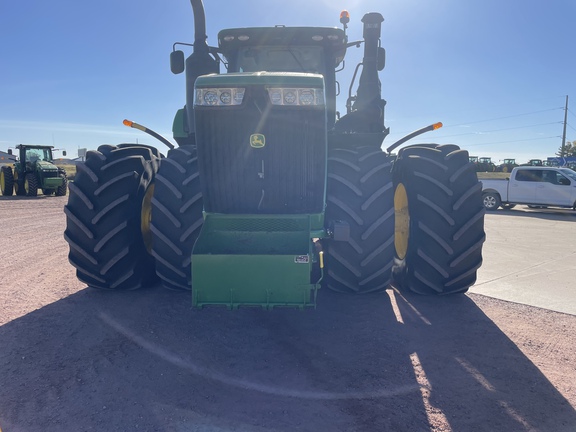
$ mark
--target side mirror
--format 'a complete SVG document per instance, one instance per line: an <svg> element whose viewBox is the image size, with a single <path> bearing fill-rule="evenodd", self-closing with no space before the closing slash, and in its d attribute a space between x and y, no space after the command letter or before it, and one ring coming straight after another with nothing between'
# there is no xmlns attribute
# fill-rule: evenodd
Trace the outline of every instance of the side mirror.
<svg viewBox="0 0 576 432"><path fill-rule="evenodd" d="M13 154L12 149L8 149L8 151L7 151L9 155L12 155Z"/></svg>
<svg viewBox="0 0 576 432"><path fill-rule="evenodd" d="M378 48L377 61L377 67L378 71L382 71L384 69L385 65L385 59L386 55L385 53L385 49L381 47Z"/></svg>
<svg viewBox="0 0 576 432"><path fill-rule="evenodd" d="M62 155L65 156L67 155L67 152L64 150L63 149Z"/></svg>
<svg viewBox="0 0 576 432"><path fill-rule="evenodd" d="M175 74L179 74L183 72L185 68L184 54L183 51L177 50L170 53L170 68L172 73Z"/></svg>

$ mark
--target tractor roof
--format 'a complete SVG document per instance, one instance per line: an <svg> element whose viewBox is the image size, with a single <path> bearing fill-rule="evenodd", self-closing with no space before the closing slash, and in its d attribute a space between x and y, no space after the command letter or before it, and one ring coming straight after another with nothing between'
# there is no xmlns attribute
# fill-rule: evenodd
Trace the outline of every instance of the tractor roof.
<svg viewBox="0 0 576 432"><path fill-rule="evenodd" d="M33 148L44 149L48 148L53 149L54 147L55 146L38 145L34 145L20 144L16 146L17 149L26 148Z"/></svg>
<svg viewBox="0 0 576 432"><path fill-rule="evenodd" d="M218 35L218 41L220 50L225 56L244 47L270 46L277 47L308 46L320 46L330 51L335 56L337 65L343 60L346 50L347 38L343 30L335 27L294 27L276 26L274 27L233 28L221 30Z"/></svg>

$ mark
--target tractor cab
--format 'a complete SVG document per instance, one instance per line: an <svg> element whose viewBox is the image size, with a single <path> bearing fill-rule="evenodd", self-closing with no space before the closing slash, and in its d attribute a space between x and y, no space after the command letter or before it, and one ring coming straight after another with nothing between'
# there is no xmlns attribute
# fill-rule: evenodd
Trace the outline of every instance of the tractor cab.
<svg viewBox="0 0 576 432"><path fill-rule="evenodd" d="M321 74L324 78L327 113L327 119L329 126L334 125L336 114L336 85L335 68L343 62L347 46L347 37L344 31L338 28L329 28L291 27L277 26L273 27L228 29L220 31L218 35L219 49L228 62L227 67L228 73L241 72L284 72Z"/></svg>
<svg viewBox="0 0 576 432"><path fill-rule="evenodd" d="M25 162L27 164L33 164L40 161L52 163L53 161L52 151L52 147L36 147L30 146L20 145L16 147L20 149L20 160Z"/></svg>
<svg viewBox="0 0 576 432"><path fill-rule="evenodd" d="M336 28L293 27L275 26L277 27L246 28L226 29L218 32L219 50L228 60L228 72L245 72L268 71L318 73L325 74L333 71L343 60L346 50L347 39L343 30Z"/></svg>

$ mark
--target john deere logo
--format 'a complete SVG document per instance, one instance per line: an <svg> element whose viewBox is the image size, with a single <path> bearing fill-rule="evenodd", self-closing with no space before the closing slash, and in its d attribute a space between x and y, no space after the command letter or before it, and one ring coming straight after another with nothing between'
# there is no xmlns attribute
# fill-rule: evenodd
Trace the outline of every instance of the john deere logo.
<svg viewBox="0 0 576 432"><path fill-rule="evenodd" d="M251 147L256 148L261 148L265 146L265 136L262 134L252 134L250 137L250 143Z"/></svg>

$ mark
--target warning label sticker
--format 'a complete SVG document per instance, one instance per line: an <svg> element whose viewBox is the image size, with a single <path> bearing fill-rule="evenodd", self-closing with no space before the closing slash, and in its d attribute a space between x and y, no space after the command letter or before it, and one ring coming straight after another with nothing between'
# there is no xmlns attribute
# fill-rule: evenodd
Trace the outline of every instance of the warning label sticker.
<svg viewBox="0 0 576 432"><path fill-rule="evenodd" d="M295 257L294 262L300 264L308 264L309 262L309 256L307 255L300 255Z"/></svg>

